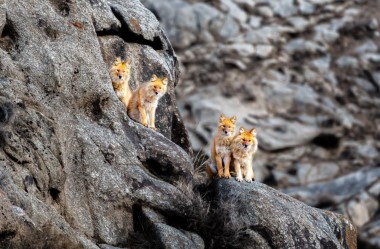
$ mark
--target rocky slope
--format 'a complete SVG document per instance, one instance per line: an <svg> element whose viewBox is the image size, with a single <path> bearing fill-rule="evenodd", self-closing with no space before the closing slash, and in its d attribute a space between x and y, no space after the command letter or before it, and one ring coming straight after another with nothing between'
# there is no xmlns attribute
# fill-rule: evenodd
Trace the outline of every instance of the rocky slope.
<svg viewBox="0 0 380 249"><path fill-rule="evenodd" d="M194 150L208 154L211 139L216 126L217 117L220 112L230 115L237 114L241 125L258 127L259 144L260 150L254 164L258 180L279 188L293 188L287 193L304 200L309 204L345 213L362 229L362 248L380 248L380 231L374 228L368 233L370 227L376 227L379 217L380 178L377 173L379 164L380 97L380 43L379 14L380 2L376 0L339 1L329 0L218 0L208 1L186 0L143 0L144 4L156 14L162 24L180 59L182 75L180 83L176 90L181 113L184 118ZM334 179L351 173L347 178L339 178L339 188L334 191L349 190L354 183L358 190L342 194L345 198L336 198L336 194L330 195L330 191L336 186ZM316 196L312 195L316 185L322 194ZM363 174L373 175L363 179Z"/></svg>
<svg viewBox="0 0 380 249"><path fill-rule="evenodd" d="M192 181L195 175L191 155L191 149L186 130L178 113L174 91L179 79L178 63L172 48L154 15L138 1L68 0L28 1L0 0L0 146L0 248L218 248L281 248L286 245L290 248L356 248L356 228L344 216L313 208L262 184L239 184L232 180L219 180L210 185ZM157 123L158 133L129 120L123 105L114 93L107 70L116 56L129 57L133 63L131 86L135 88L153 74L168 76L170 83L168 94L160 101Z"/></svg>

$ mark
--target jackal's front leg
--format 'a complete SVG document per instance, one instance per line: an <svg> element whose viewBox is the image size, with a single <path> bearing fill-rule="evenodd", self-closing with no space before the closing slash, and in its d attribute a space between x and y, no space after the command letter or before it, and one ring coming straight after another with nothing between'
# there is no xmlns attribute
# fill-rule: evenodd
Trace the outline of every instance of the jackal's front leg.
<svg viewBox="0 0 380 249"><path fill-rule="evenodd" d="M140 116L140 121L144 126L148 126L148 123L147 116L145 108L141 105L139 105L138 108Z"/></svg>
<svg viewBox="0 0 380 249"><path fill-rule="evenodd" d="M149 122L148 127L154 130L156 130L155 123L155 114L156 110L154 107L151 111L150 109L149 116Z"/></svg>
<svg viewBox="0 0 380 249"><path fill-rule="evenodd" d="M230 166L231 160L231 156L227 156L226 158L225 156L224 162L225 166L224 170L224 174L223 177L229 179L231 177L230 172Z"/></svg>
<svg viewBox="0 0 380 249"><path fill-rule="evenodd" d="M241 169L241 165L239 161L237 160L235 160L234 163L236 175L236 180L240 182L243 180Z"/></svg>
<svg viewBox="0 0 380 249"><path fill-rule="evenodd" d="M251 181L254 180L254 174L253 170L252 165L248 165L246 170L245 181L249 182L253 182Z"/></svg>
<svg viewBox="0 0 380 249"><path fill-rule="evenodd" d="M223 164L221 156L217 154L215 158L216 163L217 165L218 175L219 177L223 177Z"/></svg>

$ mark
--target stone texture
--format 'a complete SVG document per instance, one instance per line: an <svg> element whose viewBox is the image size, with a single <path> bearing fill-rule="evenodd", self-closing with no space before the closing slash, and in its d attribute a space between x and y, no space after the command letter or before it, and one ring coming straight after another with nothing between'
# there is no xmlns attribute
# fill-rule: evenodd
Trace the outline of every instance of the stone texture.
<svg viewBox="0 0 380 249"><path fill-rule="evenodd" d="M325 50L325 48L312 41L308 41L301 39L296 39L291 41L286 45L285 49L288 53L292 54L293 53L309 53L324 52Z"/></svg>
<svg viewBox="0 0 380 249"><path fill-rule="evenodd" d="M269 2L275 14L276 14L282 17L288 17L293 15L297 13L297 7L294 5L294 1L292 0L285 0L281 1L271 0Z"/></svg>
<svg viewBox="0 0 380 249"><path fill-rule="evenodd" d="M256 56L258 56L260 58L266 58L270 57L270 56L274 50L274 47L270 45L257 45L256 48Z"/></svg>
<svg viewBox="0 0 380 249"><path fill-rule="evenodd" d="M349 56L341 56L336 62L337 66L341 68L349 68L353 69L358 67L358 61L355 57Z"/></svg>
<svg viewBox="0 0 380 249"><path fill-rule="evenodd" d="M99 248L96 243L125 248L134 230L133 205L146 205L182 216L182 212L191 206L192 201L173 185L177 182L192 178L193 168L189 154L191 150L186 133L176 107L174 88L178 80L178 64L173 51L154 16L139 1L127 2L111 1L107 3L100 1L82 1L63 3L48 1L37 3L9 1L5 4L6 22L1 39L1 69L0 90L1 126L0 178L2 218L0 228L1 248ZM168 76L170 83L168 94L161 100L158 112L158 132L154 132L130 120L126 115L125 108L114 93L107 70L116 56L129 57L133 63L131 84L133 88L150 77L152 73Z"/></svg>
<svg viewBox="0 0 380 249"><path fill-rule="evenodd" d="M380 231L380 220L378 216L373 222L369 223L367 226L363 227L363 231L360 236L361 243L359 244L360 248L380 248L380 240L378 237L378 235Z"/></svg>
<svg viewBox="0 0 380 249"><path fill-rule="evenodd" d="M228 206L236 211L229 214L225 218L226 223L225 226L240 232L235 236L241 248L257 248L258 244L262 248L356 248L356 238L348 236L356 234L356 228L352 225L348 219L341 215L309 207L302 203L263 184L254 182L252 184L246 183L241 184L235 181L221 180L217 180L211 185L216 203L221 208L220 213L223 213L223 207ZM233 245L233 240L230 245Z"/></svg>
<svg viewBox="0 0 380 249"><path fill-rule="evenodd" d="M177 109L177 93L181 101L180 107L189 125L189 130L201 149L212 135L218 112L241 113L239 124L258 127L263 145L257 159L263 180L274 178L271 169L298 185L291 166L296 162L310 163L337 160L341 169L375 162L378 145L375 137L367 134L373 127L363 127L364 110L374 111L371 92L366 92L361 83L347 87L346 68L326 68L330 59L308 64L318 58L331 58L332 64L345 53L330 54L333 39L344 38L349 43L353 38L367 40L377 32L376 20L354 22L355 12L339 2L321 1L269 1L255 2L258 7L243 1L189 2L180 0L166 1L141 1L154 12L149 11L138 1L104 0L78 1L8 1L0 1L0 141L0 248L138 248L151 247L174 248L219 248L214 232L215 224L223 224L225 215L238 221L236 230L221 226L217 231L230 241L236 235L244 243L263 248L283 248L284 244L296 248L310 246L355 248L356 238L354 227L342 216L311 208L262 184L242 185L233 180L214 182L209 189L194 171L187 131ZM169 78L168 94L161 100L157 113L157 133L129 119L122 104L113 91L107 70L116 56L132 59L131 86L134 90L154 73ZM286 18L304 13L312 15L315 23L328 22L332 31L318 41L311 34L299 34ZM359 199L348 214L355 218L358 203L364 206L368 216L355 219L359 222L372 217L376 206L375 188L366 193L361 189L351 196ZM373 82L365 73L376 69L378 54L367 49L364 54L353 55L365 71L355 76ZM360 236L370 242L377 241L371 224L367 221ZM241 203L241 210L227 201L223 216L215 216L225 197ZM251 15L261 15L262 21L253 30L248 23ZM170 43L164 29L183 60L180 66ZM337 81L335 85L324 79L333 72ZM186 69L182 79L183 85L179 85L179 67ZM342 201L336 211L343 213L348 204ZM294 53L286 49L295 39L306 43L292 44ZM229 49L237 45L246 44L241 50ZM198 195L194 188L205 188ZM273 207L274 213L267 212L267 206ZM175 86L182 86L175 94ZM345 134L352 134L347 142Z"/></svg>
<svg viewBox="0 0 380 249"><path fill-rule="evenodd" d="M158 245L154 245L163 248L174 248L172 249L181 248L188 248L201 249L205 248L204 243L201 237L197 234L186 231L181 231L177 229L166 224L167 222L164 216L157 213L153 210L149 208L142 208L141 213L142 219L142 223L146 232L151 234L158 243Z"/></svg>
<svg viewBox="0 0 380 249"><path fill-rule="evenodd" d="M353 196L358 194L362 191L368 186L375 182L379 178L380 172L380 168L376 168L372 169L367 169L352 173L348 175L343 176L325 183L319 183L311 184L306 187L302 187L288 188L284 192L308 204L313 206L317 206L327 198L332 202L337 204L343 200L348 199Z"/></svg>

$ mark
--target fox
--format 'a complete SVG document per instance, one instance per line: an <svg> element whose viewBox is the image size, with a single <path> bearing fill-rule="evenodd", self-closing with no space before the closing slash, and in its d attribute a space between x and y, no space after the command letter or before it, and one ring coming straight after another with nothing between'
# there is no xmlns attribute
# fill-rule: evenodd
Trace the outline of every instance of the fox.
<svg viewBox="0 0 380 249"><path fill-rule="evenodd" d="M258 147L258 141L256 137L257 133L256 128L252 128L251 130L247 130L243 127L240 127L238 134L234 138L231 144L232 153L234 168L236 175L236 180L239 182L243 181L243 175L246 182L251 182L254 180L255 176L253 171L252 162L254 156L257 151Z"/></svg>
<svg viewBox="0 0 380 249"><path fill-rule="evenodd" d="M226 178L231 178L230 171L230 165L232 154L230 145L235 135L237 117L235 116L228 118L221 113L219 117L219 122L218 129L214 137L213 142L211 149L211 154L210 163L206 167L206 171L210 178L212 178L216 176ZM223 165L224 167L224 173L223 170Z"/></svg>
<svg viewBox="0 0 380 249"><path fill-rule="evenodd" d="M118 97L122 102L125 106L127 109L132 93L129 84L130 77L131 73L131 61L130 57L127 61L122 61L120 57L117 57L114 62L110 70L110 75L112 82L113 87Z"/></svg>
<svg viewBox="0 0 380 249"><path fill-rule="evenodd" d="M143 83L134 91L131 98L127 109L129 117L134 120L154 130L157 130L155 126L155 115L158 104L159 99L167 92L168 78L166 77L160 78L153 74L148 82Z"/></svg>

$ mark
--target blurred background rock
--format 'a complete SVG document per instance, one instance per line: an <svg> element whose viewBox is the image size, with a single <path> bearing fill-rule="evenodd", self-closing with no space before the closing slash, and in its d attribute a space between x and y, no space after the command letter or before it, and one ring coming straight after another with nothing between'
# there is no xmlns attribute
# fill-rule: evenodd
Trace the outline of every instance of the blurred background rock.
<svg viewBox="0 0 380 249"><path fill-rule="evenodd" d="M286 0L210 0L206 1L188 0L143 0L144 5L150 9L158 18L175 49L181 63L182 78L176 92L181 112L187 126L195 154L208 154L211 139L216 128L219 113L239 116L239 125L258 128L259 148L254 164L257 180L277 188L313 206L347 214L360 229L359 248L380 248L380 166L379 150L380 146L380 35L379 20L380 1Z"/></svg>

